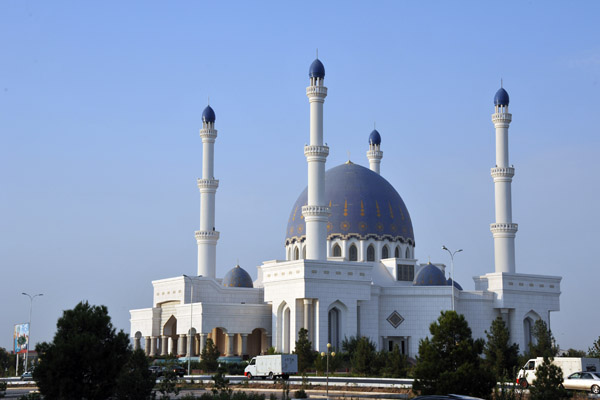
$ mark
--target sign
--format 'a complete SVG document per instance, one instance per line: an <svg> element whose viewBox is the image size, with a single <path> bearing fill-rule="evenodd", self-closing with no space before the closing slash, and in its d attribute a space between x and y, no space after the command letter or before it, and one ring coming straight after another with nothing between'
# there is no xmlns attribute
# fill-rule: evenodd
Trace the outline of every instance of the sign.
<svg viewBox="0 0 600 400"><path fill-rule="evenodd" d="M23 353L27 352L28 345L29 339L29 326L28 322L23 324L19 324L15 325L14 332L14 349L15 353Z"/></svg>

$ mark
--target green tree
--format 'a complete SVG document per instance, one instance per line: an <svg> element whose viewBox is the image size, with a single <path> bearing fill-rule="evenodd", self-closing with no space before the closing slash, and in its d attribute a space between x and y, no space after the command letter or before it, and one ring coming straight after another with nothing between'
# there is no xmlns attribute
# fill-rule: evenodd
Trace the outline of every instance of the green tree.
<svg viewBox="0 0 600 400"><path fill-rule="evenodd" d="M12 371L12 375L14 375L14 369L16 361L16 355L9 353L5 348L0 348L0 376L10 376Z"/></svg>
<svg viewBox="0 0 600 400"><path fill-rule="evenodd" d="M587 355L586 351L574 349L572 348L570 348L561 356L566 357L586 357Z"/></svg>
<svg viewBox="0 0 600 400"><path fill-rule="evenodd" d="M312 343L308 339L308 332L305 328L301 328L298 333L298 340L296 343L294 354L297 354L298 358L298 372L303 373L314 363L315 352L312 349Z"/></svg>
<svg viewBox="0 0 600 400"><path fill-rule="evenodd" d="M220 356L220 351L215 345L212 339L208 338L204 347L201 353L201 360L200 364L202 369L206 372L210 371L211 372L216 371L218 367L218 359Z"/></svg>
<svg viewBox="0 0 600 400"><path fill-rule="evenodd" d="M155 376L149 369L149 362L143 350L138 349L131 353L129 359L123 368L120 375L117 380L116 393L117 400L145 400L150 398L153 389L155 385Z"/></svg>
<svg viewBox="0 0 600 400"><path fill-rule="evenodd" d="M394 344L392 352L379 352L379 357L383 360L381 361L382 367L380 372L384 377L393 378L397 378L406 377L407 369L408 365L406 356L402 355L397 344Z"/></svg>
<svg viewBox="0 0 600 400"><path fill-rule="evenodd" d="M533 386L530 387L530 400L557 400L569 398L569 395L562 385L563 381L563 373L561 368L554 364L553 365L550 357L544 357L544 362L537 367L536 372L536 378Z"/></svg>
<svg viewBox="0 0 600 400"><path fill-rule="evenodd" d="M110 398L115 392L117 379L131 352L128 337L123 331L116 332L105 306L92 306L85 302L80 302L74 309L65 311L57 323L57 331L51 343L43 342L36 346L40 361L32 375L45 399L84 399L93 400Z"/></svg>
<svg viewBox="0 0 600 400"><path fill-rule="evenodd" d="M533 343L531 343L528 354L529 354L528 358L545 357L553 357L557 355L559 350L558 346L555 345L555 340L551 331L543 320L537 319L532 329Z"/></svg>
<svg viewBox="0 0 600 400"><path fill-rule="evenodd" d="M588 355L589 357L600 358L600 337L599 337L588 350Z"/></svg>
<svg viewBox="0 0 600 400"><path fill-rule="evenodd" d="M438 320L430 325L431 338L422 339L419 344L419 354L414 372L415 379L412 390L418 391L422 394L438 394L457 393L479 397L486 397L490 395L496 382L491 371L483 368L480 356L483 350L483 340L473 340L471 331L463 315L459 315L454 311L442 311Z"/></svg>
<svg viewBox="0 0 600 400"><path fill-rule="evenodd" d="M487 368L491 370L497 381L507 378L512 379L519 362L518 356L519 352L519 348L518 344L510 343L510 335L509 331L501 317L497 317L492 323L490 327L490 332L486 331L487 341L484 348L484 353L485 357L484 364Z"/></svg>
<svg viewBox="0 0 600 400"><path fill-rule="evenodd" d="M360 375L369 375L377 372L375 366L376 366L377 358L376 346L368 337L360 337L356 343L356 347L353 353L351 353L351 364L353 373Z"/></svg>

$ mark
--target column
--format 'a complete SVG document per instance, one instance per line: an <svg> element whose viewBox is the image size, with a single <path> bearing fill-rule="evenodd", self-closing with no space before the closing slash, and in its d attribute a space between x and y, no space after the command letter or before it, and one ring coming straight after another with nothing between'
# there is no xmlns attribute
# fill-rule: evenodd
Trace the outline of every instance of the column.
<svg viewBox="0 0 600 400"><path fill-rule="evenodd" d="M160 347L161 355L164 355L162 356L168 355L168 343L169 337L163 335L161 338L161 343Z"/></svg>
<svg viewBox="0 0 600 400"><path fill-rule="evenodd" d="M188 340L190 344L188 345L186 350L187 352L187 357L191 357L195 356L195 350L194 335L193 335L190 333L188 333Z"/></svg>
<svg viewBox="0 0 600 400"><path fill-rule="evenodd" d="M139 350L141 345L141 339L138 337L134 337L134 350Z"/></svg>
<svg viewBox="0 0 600 400"><path fill-rule="evenodd" d="M311 311L312 307L312 299L305 299L303 300L304 306L304 327L308 332L308 340L312 342L312 335L313 331L312 322L312 315Z"/></svg>
<svg viewBox="0 0 600 400"><path fill-rule="evenodd" d="M201 355L205 347L206 346L207 334L204 333L200 333L199 336L199 355Z"/></svg>
<svg viewBox="0 0 600 400"><path fill-rule="evenodd" d="M227 333L227 345L226 356L233 356L234 354L233 350L234 338L234 334Z"/></svg>
<svg viewBox="0 0 600 400"><path fill-rule="evenodd" d="M147 357L151 355L151 338L150 336L146 336L145 338L145 342L144 351Z"/></svg>
<svg viewBox="0 0 600 400"><path fill-rule="evenodd" d="M158 350L157 346L158 342L158 337L154 337L154 336L150 338L151 346L150 355L154 357L158 355Z"/></svg>
<svg viewBox="0 0 600 400"><path fill-rule="evenodd" d="M243 357L248 355L247 346L247 344L248 334L241 334L242 347L241 352L241 356Z"/></svg>
<svg viewBox="0 0 600 400"><path fill-rule="evenodd" d="M187 345L187 335L184 334L180 334L177 342L178 346L177 353L180 356L185 356L187 351L186 349Z"/></svg>

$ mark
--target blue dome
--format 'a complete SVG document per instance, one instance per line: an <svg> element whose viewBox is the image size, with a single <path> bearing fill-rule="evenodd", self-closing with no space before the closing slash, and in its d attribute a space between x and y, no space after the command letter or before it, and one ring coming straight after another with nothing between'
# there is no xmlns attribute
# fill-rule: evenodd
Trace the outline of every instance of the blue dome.
<svg viewBox="0 0 600 400"><path fill-rule="evenodd" d="M454 285L454 287L459 290L463 290L462 286L457 282L455 280ZM450 286L452 285L452 280L453 279L449 278L447 280L447 285Z"/></svg>
<svg viewBox="0 0 600 400"><path fill-rule="evenodd" d="M447 286L447 282L444 273L441 269L434 265L429 262L427 265L421 268L415 277L413 283L414 286Z"/></svg>
<svg viewBox="0 0 600 400"><path fill-rule="evenodd" d="M238 287L253 288L253 283L251 278L249 274L243 269L238 265L237 265L227 273L224 278L222 282L223 286L230 287Z"/></svg>
<svg viewBox="0 0 600 400"><path fill-rule="evenodd" d="M410 215L401 197L390 183L381 176L367 168L349 162L328 170L325 174L325 200L331 211L327 227L327 239L340 238L345 239L352 237L363 239L371 238L397 240L414 244L414 235ZM305 189L294 204L289 217L286 233L286 244L305 239L306 231L305 221L302 215L302 206L307 205L307 189Z"/></svg>
<svg viewBox="0 0 600 400"><path fill-rule="evenodd" d="M324 78L325 74L325 70L324 66L320 60L319 59L315 59L311 65L309 69L309 77Z"/></svg>
<svg viewBox="0 0 600 400"><path fill-rule="evenodd" d="M381 143L381 137L378 131L377 130L373 130L370 135L369 138L369 144L372 145L380 145Z"/></svg>
<svg viewBox="0 0 600 400"><path fill-rule="evenodd" d="M202 117L203 122L212 122L214 123L216 119L216 116L214 111L209 105L203 110Z"/></svg>
<svg viewBox="0 0 600 400"><path fill-rule="evenodd" d="M494 103L495 105L508 106L509 104L509 96L507 92L504 88L500 88L496 93L494 97Z"/></svg>

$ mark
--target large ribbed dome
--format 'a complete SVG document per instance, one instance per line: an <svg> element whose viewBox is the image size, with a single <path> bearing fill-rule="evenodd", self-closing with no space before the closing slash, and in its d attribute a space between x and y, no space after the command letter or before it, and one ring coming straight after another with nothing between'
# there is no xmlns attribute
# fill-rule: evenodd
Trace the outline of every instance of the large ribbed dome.
<svg viewBox="0 0 600 400"><path fill-rule="evenodd" d="M238 265L237 265L227 273L224 278L222 282L223 286L230 287L241 287L252 288L253 284L252 280L249 274L242 268Z"/></svg>
<svg viewBox="0 0 600 400"><path fill-rule="evenodd" d="M378 174L365 167L349 162L328 170L325 174L325 196L326 204L332 209L327 226L327 239L356 237L361 239L372 238L379 239L400 240L414 245L414 235L410 215L401 197L391 184ZM302 206L307 205L307 189L305 189L294 204L288 222L286 233L286 244L296 240L301 240L305 238L306 230L305 222L302 213Z"/></svg>

